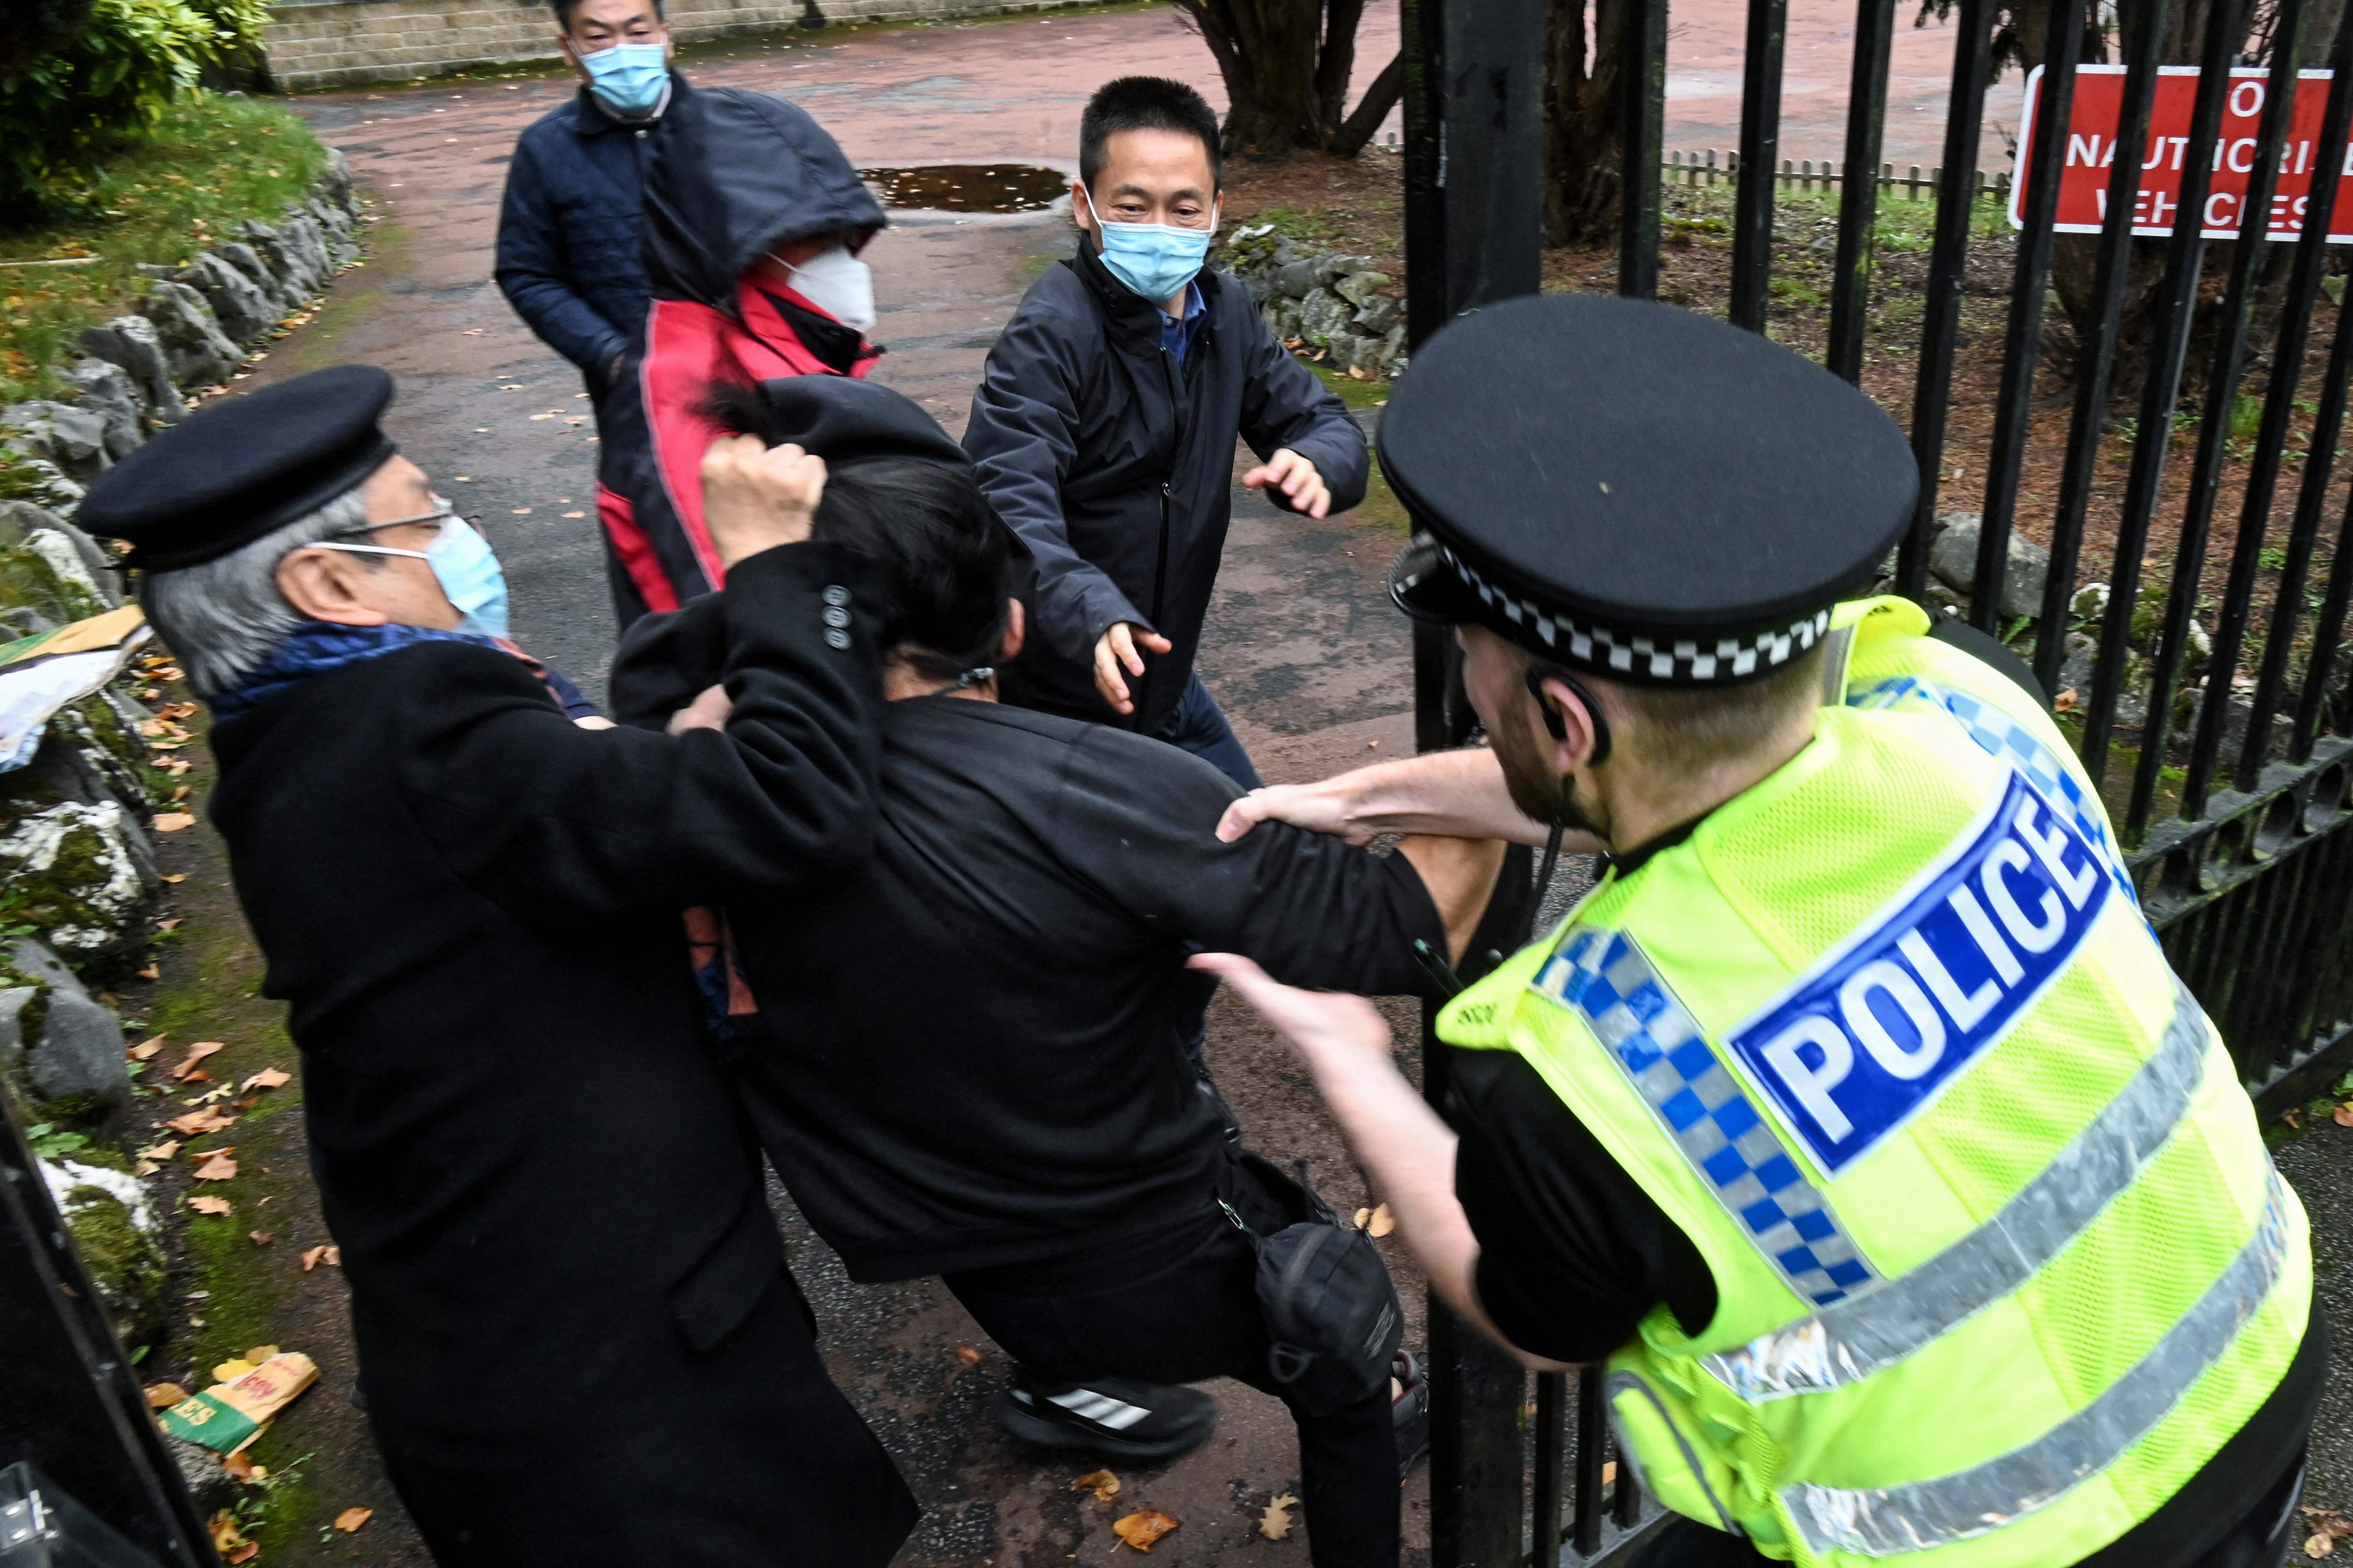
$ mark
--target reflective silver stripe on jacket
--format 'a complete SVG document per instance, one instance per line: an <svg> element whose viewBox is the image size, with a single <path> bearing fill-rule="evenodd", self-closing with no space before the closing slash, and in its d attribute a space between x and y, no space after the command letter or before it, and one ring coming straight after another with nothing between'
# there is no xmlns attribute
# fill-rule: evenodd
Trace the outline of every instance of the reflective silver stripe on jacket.
<svg viewBox="0 0 2353 1568"><path fill-rule="evenodd" d="M1703 1366L1740 1397L1754 1403L1843 1387L1918 1351L2021 1286L2095 1222L2167 1143L2190 1107L2201 1080L2209 1037L2206 1016L2177 978L2175 1014L2154 1054L2101 1112L1989 1220L1921 1265L1736 1349L1700 1358Z"/></svg>
<svg viewBox="0 0 2353 1568"><path fill-rule="evenodd" d="M2266 1208L2253 1237L2198 1300L2137 1365L2090 1404L2031 1443L1978 1466L1929 1480L1884 1489L1840 1489L1800 1482L1779 1493L1811 1551L1882 1557L1930 1549L1989 1533L2053 1503L2083 1481L2106 1469L2161 1422L2206 1372L2221 1359L2278 1281L2286 1252L2284 1189L2275 1171L2268 1178Z"/></svg>

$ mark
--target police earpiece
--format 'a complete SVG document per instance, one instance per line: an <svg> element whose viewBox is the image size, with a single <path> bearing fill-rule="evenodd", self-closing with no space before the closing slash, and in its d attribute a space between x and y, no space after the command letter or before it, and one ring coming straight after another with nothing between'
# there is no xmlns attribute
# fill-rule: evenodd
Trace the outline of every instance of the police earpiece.
<svg viewBox="0 0 2353 1568"><path fill-rule="evenodd" d="M1543 690L1545 681L1556 679L1568 687L1582 700L1594 731L1593 747L1586 765L1597 766L1607 761L1611 750L1611 734L1600 707L1588 689L1568 673L1555 668L1533 667L1526 671L1525 680L1531 696L1535 700L1546 731L1556 742L1567 741L1566 718Z"/></svg>

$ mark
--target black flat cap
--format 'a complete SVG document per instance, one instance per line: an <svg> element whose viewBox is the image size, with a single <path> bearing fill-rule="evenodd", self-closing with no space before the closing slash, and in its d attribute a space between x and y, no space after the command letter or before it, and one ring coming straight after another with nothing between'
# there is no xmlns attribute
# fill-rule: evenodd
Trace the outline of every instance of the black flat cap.
<svg viewBox="0 0 2353 1568"><path fill-rule="evenodd" d="M77 522L94 536L122 539L134 546L125 563L149 571L169 571L216 559L264 536L356 487L397 450L377 424L396 391L392 376L373 365L344 365L305 374L245 395L220 399L146 443L94 481L78 510Z"/></svg>
<svg viewBox="0 0 2353 1568"><path fill-rule="evenodd" d="M1827 630L1830 606L1867 582L1909 521L1917 492L1916 466L1903 434L1871 398L1811 362L1746 331L1674 307L1604 296L1556 295L1514 299L1449 323L1415 355L1378 426L1381 468L1426 535L1392 572L1392 596L1417 617L1481 624L1557 663L1638 685L1712 686L1760 678L1811 647Z"/></svg>

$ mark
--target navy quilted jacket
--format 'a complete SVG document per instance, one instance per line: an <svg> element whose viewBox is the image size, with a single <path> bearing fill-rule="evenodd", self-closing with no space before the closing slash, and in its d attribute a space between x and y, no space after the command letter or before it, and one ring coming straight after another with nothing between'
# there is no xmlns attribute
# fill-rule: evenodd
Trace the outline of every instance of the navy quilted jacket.
<svg viewBox="0 0 2353 1568"><path fill-rule="evenodd" d="M602 401L606 371L640 331L649 293L642 258L641 179L662 125L688 90L684 79L672 72L670 101L662 117L645 125L616 121L593 103L585 86L574 100L534 122L520 137L509 170L496 247L495 279L510 304L542 340L581 369L591 395Z"/></svg>

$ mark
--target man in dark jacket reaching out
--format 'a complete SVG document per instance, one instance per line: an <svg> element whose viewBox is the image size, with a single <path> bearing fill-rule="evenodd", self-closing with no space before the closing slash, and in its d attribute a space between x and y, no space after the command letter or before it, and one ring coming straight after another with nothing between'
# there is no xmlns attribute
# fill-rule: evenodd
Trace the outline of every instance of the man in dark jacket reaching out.
<svg viewBox="0 0 2353 1568"><path fill-rule="evenodd" d="M828 1378L765 1202L756 1156L698 1038L678 910L693 903L793 898L851 873L871 845L879 686L872 586L859 562L806 539L824 467L800 452L723 442L703 464L709 527L731 581L721 655L735 710L727 730L672 738L567 720L536 667L501 640L503 591L495 558L379 430L392 378L348 365L214 404L101 476L79 517L94 532L132 542L144 607L212 710L220 776L209 813L227 844L237 892L301 1050L311 1163L348 1285L368 1417L390 1477L441 1568L575 1568L587 1563L691 1568L881 1568L909 1531L914 1506L889 1460Z"/></svg>
<svg viewBox="0 0 2353 1568"><path fill-rule="evenodd" d="M984 490L1030 547L1035 573L1031 651L1006 677L1010 702L1124 726L1203 756L1245 790L1259 784L1247 754L1193 668L1229 521L1231 461L1238 436L1263 460L1243 479L1282 508L1318 518L1360 502L1369 471L1366 439L1343 405L1275 340L1240 281L1201 268L1218 223L1221 157L1216 116L1196 90L1176 81L1131 76L1102 87L1082 116L1081 177L1071 186L1078 253L1034 283L989 354L964 439Z"/></svg>

